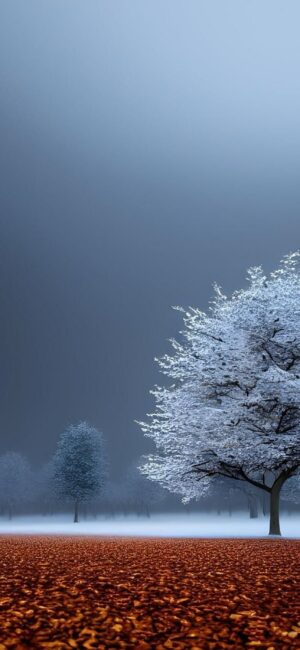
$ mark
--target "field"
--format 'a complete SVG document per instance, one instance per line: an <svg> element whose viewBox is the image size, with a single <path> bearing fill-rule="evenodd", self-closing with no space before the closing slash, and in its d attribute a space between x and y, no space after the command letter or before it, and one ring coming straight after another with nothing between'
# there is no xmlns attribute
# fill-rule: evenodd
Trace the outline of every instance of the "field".
<svg viewBox="0 0 300 650"><path fill-rule="evenodd" d="M133 648L141 650L187 648L209 650L255 648L266 650L299 647L300 618L299 569L299 542L291 540L257 539L206 539L108 538L10 536L2 535L0 539L0 650L7 648L26 649L54 648L61 649L80 648L90 650Z"/></svg>

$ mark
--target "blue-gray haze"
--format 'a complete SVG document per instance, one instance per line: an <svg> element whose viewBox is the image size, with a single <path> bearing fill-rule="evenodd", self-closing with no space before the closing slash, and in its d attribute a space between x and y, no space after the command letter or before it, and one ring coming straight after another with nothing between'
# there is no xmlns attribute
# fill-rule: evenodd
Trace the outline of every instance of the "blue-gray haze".
<svg viewBox="0 0 300 650"><path fill-rule="evenodd" d="M59 433L69 424L85 418L106 434L116 476L125 464L151 447L134 423L153 407L147 390L160 379L152 358L168 350L167 338L176 335L181 321L170 305L198 305L206 309L215 279L229 292L244 283L244 271L249 265L263 263L269 271L284 254L300 245L300 40L300 3L296 0L45 0L0 0L0 79L1 249L0 253L1 319L0 453L11 448L26 453L32 462L41 462L53 452Z"/></svg>

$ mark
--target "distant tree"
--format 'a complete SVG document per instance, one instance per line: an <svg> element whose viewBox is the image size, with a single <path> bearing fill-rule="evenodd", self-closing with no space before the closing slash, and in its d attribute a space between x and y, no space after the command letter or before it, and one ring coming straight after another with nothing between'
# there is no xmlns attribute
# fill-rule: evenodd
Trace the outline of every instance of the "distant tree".
<svg viewBox="0 0 300 650"><path fill-rule="evenodd" d="M57 501L57 496L55 487L55 469L54 460L52 459L41 466L35 474L35 499L37 503L42 509L44 514L51 512L53 513L58 504Z"/></svg>
<svg viewBox="0 0 300 650"><path fill-rule="evenodd" d="M106 512L109 516L113 516L119 512L127 513L128 509L128 497L126 493L126 488L122 479L118 480L118 481L110 479L106 483L105 489L103 494L102 503Z"/></svg>
<svg viewBox="0 0 300 650"><path fill-rule="evenodd" d="M111 515L120 512L126 515L130 513L135 513L139 515L145 514L150 517L151 509L164 500L166 496L166 490L162 489L159 485L150 481L140 473L135 462L132 462L129 466L124 474L120 476L118 481L113 480L109 480L106 484L102 499L102 505L106 511Z"/></svg>
<svg viewBox="0 0 300 650"><path fill-rule="evenodd" d="M213 498L214 502L218 503L218 511L220 512L221 508L227 505L228 512L231 512L232 507L241 508L245 499L246 501L250 518L258 518L258 502L259 490L250 484L243 482L239 482L220 477L214 480L210 488L208 496Z"/></svg>
<svg viewBox="0 0 300 650"><path fill-rule="evenodd" d="M33 489L32 473L27 459L21 454L14 452L8 452L0 456L0 502L4 511L6 510L10 519L11 519L15 511L19 509L31 500Z"/></svg>
<svg viewBox="0 0 300 650"><path fill-rule="evenodd" d="M251 490L245 491L245 492L247 499L249 514L250 518L257 518L258 516L258 501L257 492L253 489L254 490L249 489Z"/></svg>
<svg viewBox="0 0 300 650"><path fill-rule="evenodd" d="M79 518L79 508L81 503L89 501L100 494L104 484L107 470L104 449L102 433L90 425L86 422L81 422L77 425L70 425L61 436L58 445L57 451L54 458L54 478L57 495L62 499L73 502L74 506L74 522L78 522Z"/></svg>
<svg viewBox="0 0 300 650"><path fill-rule="evenodd" d="M300 475L292 476L285 484L282 491L282 497L284 500L299 506L300 504Z"/></svg>
<svg viewBox="0 0 300 650"><path fill-rule="evenodd" d="M243 482L232 481L232 486L233 492L240 491L244 496L246 500L249 514L250 519L258 518L259 496L259 490L254 486L248 482L243 481Z"/></svg>
<svg viewBox="0 0 300 650"><path fill-rule="evenodd" d="M123 485L123 491L126 501L127 509L135 512L139 515L145 513L147 517L150 517L151 509L166 498L166 491L158 485L148 480L139 470L137 464L133 462L130 465L126 473Z"/></svg>
<svg viewBox="0 0 300 650"><path fill-rule="evenodd" d="M251 268L248 274L249 288L236 292L228 300L218 287L209 315L195 308L184 312L183 342L172 341L174 353L159 360L160 369L173 382L165 388L156 387L153 392L157 405L156 411L147 422L141 423L143 431L154 440L158 453L147 457L142 469L146 476L182 496L184 501L199 497L209 489L217 476L253 485L270 495L270 534L280 534L279 515L279 499L282 486L292 476L300 471L300 288L299 253L286 257L277 271L266 277L261 268Z"/></svg>

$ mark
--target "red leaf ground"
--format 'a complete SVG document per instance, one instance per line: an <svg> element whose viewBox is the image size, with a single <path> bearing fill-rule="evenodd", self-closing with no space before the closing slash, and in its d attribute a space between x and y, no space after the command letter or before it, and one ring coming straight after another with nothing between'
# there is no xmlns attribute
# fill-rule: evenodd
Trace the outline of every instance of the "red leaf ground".
<svg viewBox="0 0 300 650"><path fill-rule="evenodd" d="M61 537L13 537L1 536L0 541L0 649L51 648L63 649L78 648L93 650L125 648L150 649L200 649L207 650L255 648L266 650L300 647L299 543L293 540L157 539L120 539Z"/></svg>

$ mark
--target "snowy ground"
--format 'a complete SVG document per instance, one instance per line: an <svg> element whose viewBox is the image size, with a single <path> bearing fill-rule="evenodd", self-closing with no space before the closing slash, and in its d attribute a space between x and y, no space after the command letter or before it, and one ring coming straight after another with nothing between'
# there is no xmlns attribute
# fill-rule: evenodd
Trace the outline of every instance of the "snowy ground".
<svg viewBox="0 0 300 650"><path fill-rule="evenodd" d="M0 518L0 534L39 534L80 535L137 536L182 537L259 537L266 536L268 532L268 518L251 519L244 513L236 513L230 516L201 513L181 514L154 514L149 518L132 516L111 518L101 517L94 519L81 520L78 524L73 524L71 515L58 515L50 517L34 516L28 517L17 517L10 521L4 518ZM287 516L283 515L281 521L282 536L300 538L300 515Z"/></svg>

